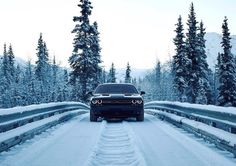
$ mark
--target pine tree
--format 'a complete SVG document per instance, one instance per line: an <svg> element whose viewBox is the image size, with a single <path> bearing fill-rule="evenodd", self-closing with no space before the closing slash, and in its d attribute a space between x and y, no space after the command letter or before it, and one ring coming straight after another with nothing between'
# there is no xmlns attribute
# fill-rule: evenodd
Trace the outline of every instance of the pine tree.
<svg viewBox="0 0 236 166"><path fill-rule="evenodd" d="M161 84L161 64L159 60L156 62L156 65L154 71L154 86L153 84L154 88L154 94L153 99L156 100L160 100L160 96Z"/></svg>
<svg viewBox="0 0 236 166"><path fill-rule="evenodd" d="M102 74L101 83L106 83L107 79L107 74L105 70L106 69L102 69Z"/></svg>
<svg viewBox="0 0 236 166"><path fill-rule="evenodd" d="M173 56L172 73L173 77L173 82L174 88L177 94L178 98L178 100L182 102L185 101L186 101L186 92L188 85L188 77L187 73L189 64L190 66L190 61L187 56L186 53L186 49L184 39L185 38L184 34L183 30L184 31L182 22L182 18L183 17L179 16L178 21L176 25L176 28L175 33L176 31L176 36L174 39L174 43L176 47L175 50L176 50L176 54Z"/></svg>
<svg viewBox="0 0 236 166"><path fill-rule="evenodd" d="M50 91L50 85L52 81L51 82L52 78L52 69L51 65L49 61L49 55L46 43L44 40L43 44L44 60L44 80L43 82L45 87L46 85L47 91L51 92Z"/></svg>
<svg viewBox="0 0 236 166"><path fill-rule="evenodd" d="M116 83L116 71L114 65L114 64L113 62L109 71L108 78L108 83Z"/></svg>
<svg viewBox="0 0 236 166"><path fill-rule="evenodd" d="M234 57L231 51L230 34L228 26L228 20L226 16L225 18L222 25L222 29L223 35L221 45L223 49L223 53L219 54L218 60L218 64L219 84L220 84L218 89L219 91L218 101L218 105L223 106L236 106L236 71Z"/></svg>
<svg viewBox="0 0 236 166"><path fill-rule="evenodd" d="M57 80L57 76L58 66L56 64L56 60L54 55L53 59L52 70L53 74L52 72L53 80L53 86L56 86Z"/></svg>
<svg viewBox="0 0 236 166"><path fill-rule="evenodd" d="M9 66L9 59L8 54L6 48L6 44L4 44L3 58L1 67L2 75L2 76L0 80L1 90L0 88L1 96L1 105L3 108L7 108L11 107L11 100L10 100L12 96L11 89L10 90L12 78L11 77Z"/></svg>
<svg viewBox="0 0 236 166"><path fill-rule="evenodd" d="M7 84L10 84L10 80L9 65L9 59L8 54L6 48L6 44L4 44L3 60L2 65L3 76L4 76L7 82Z"/></svg>
<svg viewBox="0 0 236 166"><path fill-rule="evenodd" d="M197 26L196 15L194 9L193 3L191 3L190 9L190 13L188 17L188 23L187 21L188 29L188 33L185 35L187 36L186 41L186 48L187 56L190 60L190 62L187 68L188 70L188 86L187 93L188 101L191 103L196 103L196 99L198 95L199 88L198 84L199 84L198 72L199 72L198 67L199 63L198 58L199 60L198 47Z"/></svg>
<svg viewBox="0 0 236 166"><path fill-rule="evenodd" d="M74 17L73 21L78 22L72 32L75 33L74 44L73 42L74 47L72 55L69 59L69 62L73 72L70 73L71 79L71 83L75 86L77 86L73 88L78 91L73 94L76 94L74 98L82 101L86 101L87 99L86 93L92 89L91 84L92 81L94 81L94 78L97 73L100 72L99 66L100 60L100 48L98 44L99 40L98 37L97 26L95 22L92 27L89 22L89 17L91 14L91 10L92 8L90 0L80 0L80 4L78 5L81 9L81 16ZM77 90L80 89L80 91Z"/></svg>
<svg viewBox="0 0 236 166"><path fill-rule="evenodd" d="M15 99L16 95L15 92L17 87L16 83L15 74L16 70L14 64L15 59L12 47L10 44L8 52L6 49L6 44L4 44L3 62L2 67L2 74L3 74L1 79L3 80L2 87L3 85L2 96L6 98L3 99L3 103L5 103L3 107L11 107L16 105Z"/></svg>
<svg viewBox="0 0 236 166"><path fill-rule="evenodd" d="M68 72L65 68L63 71L63 86L62 95L63 101L68 101L69 99L69 90L68 86L70 86L68 84L69 80L68 76Z"/></svg>
<svg viewBox="0 0 236 166"><path fill-rule="evenodd" d="M205 29L202 21L201 20L199 28L199 32L197 35L198 42L197 45L197 55L195 67L196 77L197 75L196 81L198 81L197 85L195 88L197 93L196 94L196 103L202 104L206 104L212 100L211 97L211 91L208 78L209 70L207 62L207 57L205 49L205 42L206 40L204 39L205 33Z"/></svg>
<svg viewBox="0 0 236 166"><path fill-rule="evenodd" d="M2 58L0 58L0 79L1 77L0 82L0 108L2 108L3 101L2 97L3 91L4 93L4 87L3 86L4 82L3 84L3 79L1 78L5 78L4 77L2 69Z"/></svg>
<svg viewBox="0 0 236 166"><path fill-rule="evenodd" d="M219 76L220 74L219 69L222 64L222 57L220 52L218 52L217 58L217 62L215 66L214 75L214 83L213 87L214 93L213 92L214 98L214 104L216 105L218 104L218 100L219 92L218 88L220 84L219 81Z"/></svg>
<svg viewBox="0 0 236 166"><path fill-rule="evenodd" d="M21 76L22 72L19 64L17 64L16 71L15 76L14 74L15 78L14 80L15 82L17 85L21 80Z"/></svg>
<svg viewBox="0 0 236 166"><path fill-rule="evenodd" d="M33 72L33 65L32 65L30 60L29 60L25 69L25 71L23 81L24 86L25 84L24 89L24 95L23 95L25 99L25 105L35 104L37 100L36 96L35 87L35 79L34 75L35 76Z"/></svg>
<svg viewBox="0 0 236 166"><path fill-rule="evenodd" d="M55 54L53 58L52 71L52 86L51 91L52 89L51 94L51 100L52 102L56 101L56 97L57 99L56 95L58 94L57 89L58 91L59 86L57 86L57 76L58 68L56 64Z"/></svg>
<svg viewBox="0 0 236 166"><path fill-rule="evenodd" d="M207 79L209 83L209 87L207 88L206 89L207 104L215 105L214 104L216 103L215 100L216 102L215 97L215 74L209 67L208 73L207 71L208 75L207 73Z"/></svg>
<svg viewBox="0 0 236 166"><path fill-rule="evenodd" d="M125 83L131 83L131 68L129 64L129 63L128 61L127 65L125 77Z"/></svg>
<svg viewBox="0 0 236 166"><path fill-rule="evenodd" d="M8 56L8 62L9 68L8 66L10 77L11 77L11 81L13 81L14 76L15 72L15 69L14 62L15 64L14 60L15 62L15 57L13 51L12 46L10 43L9 49L7 54Z"/></svg>
<svg viewBox="0 0 236 166"><path fill-rule="evenodd" d="M42 35L42 33L40 33L40 37L38 41L38 45L36 51L37 49L37 56L38 60L36 62L36 66L35 73L36 77L38 80L43 82L44 84L46 81L46 75L45 75L48 71L47 72L49 61L48 53L47 49L46 44L43 40Z"/></svg>
<svg viewBox="0 0 236 166"><path fill-rule="evenodd" d="M93 69L92 67L93 72L93 76L91 80L91 85L92 85L91 89L95 89L102 81L102 68L100 66L101 60L101 56L100 54L101 50L99 42L100 42L99 37L98 27L97 22L94 22L92 26L91 27L91 35L92 43L91 47L92 53Z"/></svg>
<svg viewBox="0 0 236 166"><path fill-rule="evenodd" d="M37 96L38 102L47 102L51 101L49 99L50 94L47 92L50 92L50 83L49 79L51 78L50 74L51 74L49 61L49 57L47 48L46 44L43 40L42 35L42 33L40 33L40 36L38 41L37 52L36 54L38 58L37 62L36 60L35 74L37 82L36 86Z"/></svg>
<svg viewBox="0 0 236 166"><path fill-rule="evenodd" d="M11 85L11 107L22 105L23 101L23 94L22 96L23 90L24 89L23 86L24 86L22 76L22 72L20 67L19 64L18 64L16 68L16 72L14 74L14 81Z"/></svg>

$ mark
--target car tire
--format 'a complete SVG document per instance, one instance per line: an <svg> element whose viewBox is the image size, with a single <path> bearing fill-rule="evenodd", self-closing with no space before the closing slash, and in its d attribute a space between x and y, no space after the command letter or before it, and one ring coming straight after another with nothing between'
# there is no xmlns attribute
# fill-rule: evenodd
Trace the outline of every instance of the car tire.
<svg viewBox="0 0 236 166"><path fill-rule="evenodd" d="M136 117L137 122L138 121L144 121L144 113L139 115Z"/></svg>
<svg viewBox="0 0 236 166"><path fill-rule="evenodd" d="M90 111L90 121L93 122L97 122L97 116L96 116L92 113Z"/></svg>

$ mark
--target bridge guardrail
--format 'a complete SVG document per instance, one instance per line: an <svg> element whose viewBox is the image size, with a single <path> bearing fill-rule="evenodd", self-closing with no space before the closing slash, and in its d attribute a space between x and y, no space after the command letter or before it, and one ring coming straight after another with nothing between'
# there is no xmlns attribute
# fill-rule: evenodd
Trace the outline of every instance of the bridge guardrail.
<svg viewBox="0 0 236 166"><path fill-rule="evenodd" d="M72 112L67 112L63 114L58 114L61 116L57 117L49 117L54 119L47 122L47 121L41 124L35 125L34 127L30 127L26 129L18 131L15 133L11 133L10 136L4 136L4 132L3 134L3 138L0 137L0 153L7 150L12 147L18 144L34 137L34 136L39 134L54 126L58 124L66 121L76 116L86 113L85 111L70 111ZM36 123L38 122L33 122ZM47 120L46 118L45 120Z"/></svg>
<svg viewBox="0 0 236 166"><path fill-rule="evenodd" d="M60 102L56 103L54 104L56 105L46 106L42 108L33 108L35 109L28 108L28 106L23 107L20 109L24 111L17 111L11 112L11 109L16 109L14 108L7 109L10 113L5 112L3 115L1 109L0 111L0 122L4 122L16 119L23 118L28 116L45 112L52 110L58 109L62 109L67 107L70 106L77 106L79 108L85 108L89 109L90 108L86 105L82 103L78 102L73 102L70 104L66 102ZM24 109L25 107L25 111Z"/></svg>
<svg viewBox="0 0 236 166"><path fill-rule="evenodd" d="M59 114L66 112L71 111L78 109L88 109L90 108L86 105L82 103L71 103L73 104L65 103L58 103L58 105L50 106L42 108L37 108L30 110L29 109L25 110L22 107L23 111L18 111L7 114L4 114L0 115L0 133L3 132L22 126L28 123L34 122L45 118L50 117L54 115Z"/></svg>
<svg viewBox="0 0 236 166"><path fill-rule="evenodd" d="M206 107L205 105L206 109L200 108L196 108L195 104L190 104L187 106L183 104L174 102L173 103L167 102L161 102L155 101L157 102L150 102L145 104L145 109L157 109L162 111L167 112L180 116L190 119L198 121L209 125L229 132L232 133L236 134L236 107L235 110L235 115L234 113L221 111L214 110L214 107L210 108L209 109L207 105Z"/></svg>

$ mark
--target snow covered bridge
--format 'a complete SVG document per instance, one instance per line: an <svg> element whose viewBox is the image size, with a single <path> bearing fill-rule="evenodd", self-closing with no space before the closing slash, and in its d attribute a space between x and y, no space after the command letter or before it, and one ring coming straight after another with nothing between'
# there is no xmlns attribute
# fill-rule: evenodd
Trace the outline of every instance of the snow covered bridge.
<svg viewBox="0 0 236 166"><path fill-rule="evenodd" d="M136 122L135 119L129 119L122 121L112 121L100 120L100 122L93 123L89 122L88 106L78 103L56 103L52 104L17 108L14 110L0 110L0 148L2 152L0 154L0 166L17 166L21 165L28 166L89 166L123 165L142 166L154 166L158 165L165 166L213 166L231 166L235 165L234 151L236 137L234 132L226 131L228 128L233 129L235 122L226 120L220 120L215 117L201 115L191 112L192 116L187 118L185 110L180 116L177 112L184 108L176 107L175 110L165 107L165 110L160 108L160 103L155 103L147 104L145 118L144 122ZM213 144L208 142L216 141L218 146L225 150L220 150ZM194 116L203 118L205 121L195 120ZM214 121L215 125L211 126L206 123ZM9 116L8 120L3 121L4 117ZM222 123L230 125L227 127L223 127ZM206 142L202 137L209 141Z"/></svg>

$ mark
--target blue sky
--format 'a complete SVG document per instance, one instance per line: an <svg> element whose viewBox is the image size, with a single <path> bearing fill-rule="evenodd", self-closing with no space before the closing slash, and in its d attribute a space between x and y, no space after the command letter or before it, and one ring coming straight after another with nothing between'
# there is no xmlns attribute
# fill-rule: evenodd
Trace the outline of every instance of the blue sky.
<svg viewBox="0 0 236 166"><path fill-rule="evenodd" d="M188 16L190 3L194 3L197 19L199 21L203 20L207 32L216 32L221 33L221 25L225 15L229 20L229 26L231 34L236 34L236 17L235 12L236 4L236 0L91 0L93 8L92 12L91 21L97 21L99 27L102 51L101 53L105 68L109 68L113 61L116 67L125 67L128 61L132 67L139 68L152 68L157 58L163 62L169 59L170 55L174 52L173 40L174 34L175 24L179 15L182 15L186 30L186 21ZM68 59L71 54L73 38L74 36L71 32L75 25L72 20L73 16L79 15L80 9L77 5L80 0L0 0L0 52L3 52L3 43L12 43L15 54L25 60L30 59L34 62L36 59L36 47L40 32L43 32L43 37L48 46L50 56L55 55L59 63L63 66L68 66Z"/></svg>

